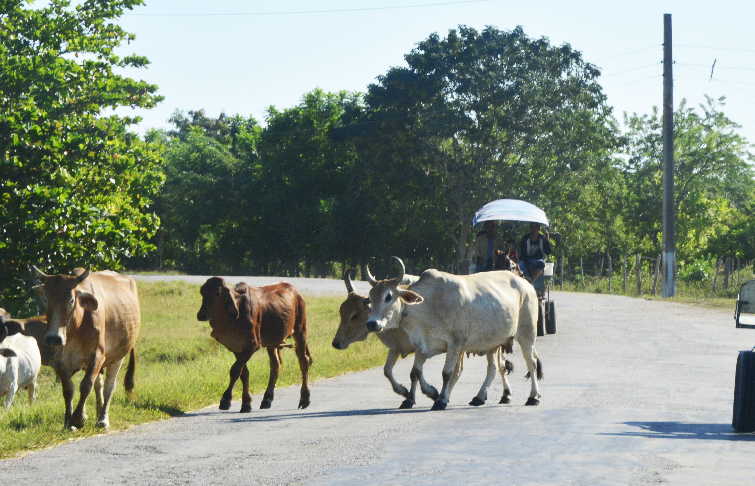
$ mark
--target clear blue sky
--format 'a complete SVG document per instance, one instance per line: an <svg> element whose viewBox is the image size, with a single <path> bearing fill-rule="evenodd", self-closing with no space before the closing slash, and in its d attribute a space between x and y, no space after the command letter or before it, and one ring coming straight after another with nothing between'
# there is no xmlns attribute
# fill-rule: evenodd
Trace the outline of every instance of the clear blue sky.
<svg viewBox="0 0 755 486"><path fill-rule="evenodd" d="M639 0L627 2L595 1L517 1L498 0L459 2L448 0L302 0L248 1L151 0L123 18L123 26L138 37L124 51L148 56L151 66L130 75L158 84L165 100L153 110L138 113L145 119L139 129L166 127L168 118L176 110L204 109L210 117L222 113L252 115L263 124L268 105L284 108L296 105L311 89L362 91L389 67L404 64L403 55L434 31L442 35L462 23L480 29L488 24L507 31L520 24L530 37L546 36L555 44L569 43L603 71L601 82L619 121L624 111L646 113L662 102L662 65L663 13L672 13L674 40L675 106L685 97L691 105L701 103L706 95L727 97L726 114L742 126L741 133L755 143L755 1L661 1ZM716 68L710 81L710 70L715 59Z"/></svg>

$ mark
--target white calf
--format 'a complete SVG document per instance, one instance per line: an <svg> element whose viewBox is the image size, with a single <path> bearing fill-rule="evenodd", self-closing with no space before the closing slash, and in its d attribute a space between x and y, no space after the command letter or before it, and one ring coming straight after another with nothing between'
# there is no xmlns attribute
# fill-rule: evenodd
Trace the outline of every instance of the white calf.
<svg viewBox="0 0 755 486"><path fill-rule="evenodd" d="M5 396L4 404L6 409L10 407L17 390L24 388L28 390L30 404L35 396L37 376L41 365L41 355L36 340L32 337L16 334L6 337L0 344L0 396Z"/></svg>

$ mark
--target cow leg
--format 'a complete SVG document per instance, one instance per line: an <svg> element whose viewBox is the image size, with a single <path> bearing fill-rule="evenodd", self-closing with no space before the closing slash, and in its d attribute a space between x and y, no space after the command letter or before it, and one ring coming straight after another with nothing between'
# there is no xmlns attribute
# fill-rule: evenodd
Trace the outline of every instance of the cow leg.
<svg viewBox="0 0 755 486"><path fill-rule="evenodd" d="M418 382L421 390L424 394L434 401L438 398L439 394L436 388L424 380L423 373L423 366L428 357L416 350L413 366L410 375L413 383Z"/></svg>
<svg viewBox="0 0 755 486"><path fill-rule="evenodd" d="M443 410L447 407L453 385L456 381L454 377L460 358L459 358L461 350L452 348L449 346L446 353L446 359L444 365L442 374L443 380L443 386L439 396L435 401L431 410Z"/></svg>
<svg viewBox="0 0 755 486"><path fill-rule="evenodd" d="M251 405L252 399L249 388L249 370L247 364L245 364L241 370L240 378L242 383L243 390L242 391L242 404L240 412L245 413L251 412Z"/></svg>
<svg viewBox="0 0 755 486"><path fill-rule="evenodd" d="M513 363L507 360L502 350L496 354L498 368L503 384L503 392L499 404L508 404L511 400L511 391L509 382L507 376L513 369Z"/></svg>
<svg viewBox="0 0 755 486"><path fill-rule="evenodd" d="M229 385L223 394L219 405L219 409L224 410L228 410L230 407L232 399L232 393L235 383L240 377L242 370L253 353L253 351L245 351L240 353L234 353L236 357L236 360L229 370Z"/></svg>
<svg viewBox="0 0 755 486"><path fill-rule="evenodd" d="M98 420L95 426L102 428L109 428L109 408L114 390L116 386L116 381L118 373L123 361L123 357L107 366L105 371L104 388L104 395L102 407L98 412Z"/></svg>
<svg viewBox="0 0 755 486"><path fill-rule="evenodd" d="M17 391L17 384L14 378L9 384L9 387L5 395L4 406L7 410L11 407L14 397Z"/></svg>
<svg viewBox="0 0 755 486"><path fill-rule="evenodd" d="M402 409L412 408L414 404L413 396L404 386L397 382L393 374L393 369L397 360L399 355L398 351L391 349L390 348L384 366L384 375L391 385L394 392L406 398L401 404L399 408Z"/></svg>
<svg viewBox="0 0 755 486"><path fill-rule="evenodd" d="M100 373L95 380L94 385L96 404L97 418L101 417L103 405L103 375L104 374Z"/></svg>
<svg viewBox="0 0 755 486"><path fill-rule="evenodd" d="M523 344L520 340L520 345L522 349L523 356L528 369L527 375L531 380L531 391L528 399L525 405L531 406L538 405L541 397L538 384L538 379L542 379L542 364L534 346L534 339L529 341L527 339Z"/></svg>
<svg viewBox="0 0 755 486"><path fill-rule="evenodd" d="M79 390L79 401L71 417L70 424L72 428L82 428L86 420L85 404L87 399L96 379L100 372L105 357L101 353L96 352L80 383Z"/></svg>
<svg viewBox="0 0 755 486"><path fill-rule="evenodd" d="M299 333L294 333L295 344L295 348L302 376L302 383L300 391L300 401L297 408L304 409L310 405L310 391L308 385L308 370L312 360L311 355L306 342L306 335Z"/></svg>
<svg viewBox="0 0 755 486"><path fill-rule="evenodd" d="M476 406L483 405L487 399L487 390L494 379L497 370L496 355L498 352L498 347L494 351L487 353L486 357L487 359L487 371L485 379L478 393L469 403L469 405Z"/></svg>
<svg viewBox="0 0 755 486"><path fill-rule="evenodd" d="M56 372L62 386L65 410L64 417L64 428L67 429L71 428L72 403L74 392L74 388L70 373L56 368Z"/></svg>
<svg viewBox="0 0 755 486"><path fill-rule="evenodd" d="M36 377L32 382L27 388L28 392L29 402L31 405L36 398Z"/></svg>
<svg viewBox="0 0 755 486"><path fill-rule="evenodd" d="M267 409L271 407L271 404L274 398L274 390L279 374L280 364L278 352L276 347L268 347L267 349L270 365L268 385L259 409Z"/></svg>

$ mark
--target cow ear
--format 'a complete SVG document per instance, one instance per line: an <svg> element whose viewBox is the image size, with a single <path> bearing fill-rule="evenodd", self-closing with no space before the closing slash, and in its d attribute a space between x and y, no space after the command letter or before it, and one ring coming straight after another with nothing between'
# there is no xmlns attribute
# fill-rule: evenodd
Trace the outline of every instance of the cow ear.
<svg viewBox="0 0 755 486"><path fill-rule="evenodd" d="M232 296L229 289L227 287L223 286L221 291L223 296L226 309L231 317L234 319L238 319L239 315L239 310L234 298Z"/></svg>
<svg viewBox="0 0 755 486"><path fill-rule="evenodd" d="M424 299L421 295L411 290L399 290L399 295L402 300L409 305L413 305L423 303Z"/></svg>
<svg viewBox="0 0 755 486"><path fill-rule="evenodd" d="M77 290L76 292L77 298L81 306L86 310L92 312L98 310L98 302L95 296L90 293L82 291Z"/></svg>
<svg viewBox="0 0 755 486"><path fill-rule="evenodd" d="M0 356L7 357L5 358L17 357L17 355L13 350L5 348L1 349L0 350Z"/></svg>

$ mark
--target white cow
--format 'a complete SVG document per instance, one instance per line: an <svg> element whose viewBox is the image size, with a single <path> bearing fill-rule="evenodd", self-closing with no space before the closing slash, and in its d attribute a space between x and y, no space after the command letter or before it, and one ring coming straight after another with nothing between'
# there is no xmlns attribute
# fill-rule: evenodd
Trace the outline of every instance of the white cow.
<svg viewBox="0 0 755 486"><path fill-rule="evenodd" d="M421 378L424 361L437 354L447 353L443 371L443 389L437 397L432 389L421 388L423 392L435 400L433 410L445 409L455 382L454 373L461 353L468 352L488 356L488 366L486 378L476 398L484 402L488 387L494 378L496 370L494 357L497 349L515 339L521 347L531 381L531 393L525 405L538 405L540 396L538 382L542 377L542 364L535 348L538 302L535 290L530 283L508 271L487 272L470 275L455 275L432 269L422 272L419 281L405 289L398 287L401 277L378 281L368 273L368 279L372 286L369 296L371 309L368 317L367 328L371 331L381 332L391 329L403 329L416 349L412 375L413 380Z"/></svg>
<svg viewBox="0 0 755 486"><path fill-rule="evenodd" d="M17 390L24 388L28 390L30 404L34 400L36 392L36 381L41 365L41 355L36 341L33 337L25 336L21 334L15 334L5 338L0 345L0 395L5 397L4 404L6 409L10 407Z"/></svg>
<svg viewBox="0 0 755 486"><path fill-rule="evenodd" d="M348 294L346 299L341 305L339 310L341 320L332 344L334 348L341 350L347 349L351 343L367 339L369 332L366 326L370 309L369 299L356 293L353 288L350 271L346 270L343 277ZM415 405L416 391L418 380L412 376L410 390L397 381L392 373L399 356L404 357L415 352L415 348L410 341L408 336L402 329L395 329L382 332L378 334L379 339L388 349L384 370L384 374L390 383L395 393L402 395L405 399L399 407L403 409L411 408ZM496 365L501 375L504 389L500 403L509 403L511 393L506 375L513 370L513 364L505 358L504 352L511 352L510 347L501 347L496 355ZM420 277L404 273L403 278L399 285L407 286L417 282ZM432 397L437 397L438 393L436 389L428 383L424 382L420 385L423 390L431 390ZM463 367L464 354L461 355L455 376L457 378ZM485 403L476 397L469 404L477 406ZM402 264L398 258L394 257Z"/></svg>

